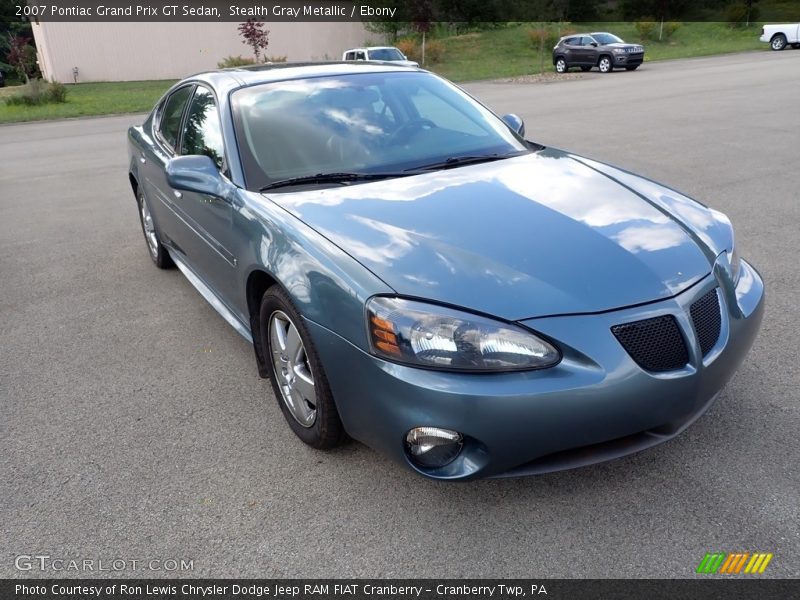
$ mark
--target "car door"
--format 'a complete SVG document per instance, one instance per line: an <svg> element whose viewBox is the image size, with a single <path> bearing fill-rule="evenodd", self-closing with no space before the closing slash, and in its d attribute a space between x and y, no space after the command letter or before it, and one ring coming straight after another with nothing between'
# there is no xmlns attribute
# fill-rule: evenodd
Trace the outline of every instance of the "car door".
<svg viewBox="0 0 800 600"><path fill-rule="evenodd" d="M173 191L174 203L180 216L192 230L193 235L185 250L192 268L217 295L230 306L236 279L237 261L230 247L233 207L230 200L199 193L186 191ZM227 177L226 155L217 101L212 91L202 85L197 85L187 109L180 139L180 155L209 155L220 171L222 177Z"/></svg>
<svg viewBox="0 0 800 600"><path fill-rule="evenodd" d="M191 232L181 220L175 210L173 193L167 182L165 170L167 162L175 155L182 126L185 111L194 90L194 84L188 84L171 92L156 109L150 130L152 143L148 145L139 153L139 181L164 243L180 251L191 237Z"/></svg>
<svg viewBox="0 0 800 600"><path fill-rule="evenodd" d="M568 65L573 66L580 64L580 37L570 37L563 41L563 47L565 59Z"/></svg>
<svg viewBox="0 0 800 600"><path fill-rule="evenodd" d="M581 41L581 64L585 66L593 66L597 64L598 56L598 45L595 39L590 36L582 36Z"/></svg>

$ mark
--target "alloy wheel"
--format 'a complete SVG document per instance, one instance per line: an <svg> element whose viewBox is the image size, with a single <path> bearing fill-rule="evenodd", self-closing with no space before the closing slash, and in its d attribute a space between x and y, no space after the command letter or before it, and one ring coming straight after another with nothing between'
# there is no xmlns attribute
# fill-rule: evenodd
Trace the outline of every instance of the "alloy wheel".
<svg viewBox="0 0 800 600"><path fill-rule="evenodd" d="M771 46L773 50L778 51L782 50L786 44L786 40L781 36L777 36L771 41Z"/></svg>
<svg viewBox="0 0 800 600"><path fill-rule="evenodd" d="M144 197L140 197L140 209L145 238L150 252L154 259L158 256L158 242L154 223L150 212Z"/></svg>
<svg viewBox="0 0 800 600"><path fill-rule="evenodd" d="M272 356L273 372L284 402L292 416L302 427L309 428L313 426L317 416L317 400L313 374L303 341L297 328L288 315L277 309L271 316L269 322L270 345Z"/></svg>

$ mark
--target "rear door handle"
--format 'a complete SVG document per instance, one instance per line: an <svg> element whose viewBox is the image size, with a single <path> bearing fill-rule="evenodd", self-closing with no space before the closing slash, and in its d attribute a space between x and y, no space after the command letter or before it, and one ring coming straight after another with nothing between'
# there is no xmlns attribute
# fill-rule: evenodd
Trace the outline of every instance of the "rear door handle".
<svg viewBox="0 0 800 600"><path fill-rule="evenodd" d="M182 198L182 194L181 192L177 190L173 190L173 193L176 199L180 199Z"/></svg>
<svg viewBox="0 0 800 600"><path fill-rule="evenodd" d="M145 164L146 162L146 158L144 153L142 152L141 151L139 159L140 163Z"/></svg>

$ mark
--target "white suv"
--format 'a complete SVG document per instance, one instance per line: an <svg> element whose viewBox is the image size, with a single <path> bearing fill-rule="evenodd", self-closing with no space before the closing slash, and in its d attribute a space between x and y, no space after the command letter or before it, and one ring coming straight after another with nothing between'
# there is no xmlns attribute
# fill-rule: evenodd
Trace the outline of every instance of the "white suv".
<svg viewBox="0 0 800 600"><path fill-rule="evenodd" d="M367 61L377 61L390 62L404 66L415 67L420 66L417 62L408 60L406 56L396 47L366 47L362 48L356 48L347 50L343 53L342 60L349 61L356 61L360 60Z"/></svg>

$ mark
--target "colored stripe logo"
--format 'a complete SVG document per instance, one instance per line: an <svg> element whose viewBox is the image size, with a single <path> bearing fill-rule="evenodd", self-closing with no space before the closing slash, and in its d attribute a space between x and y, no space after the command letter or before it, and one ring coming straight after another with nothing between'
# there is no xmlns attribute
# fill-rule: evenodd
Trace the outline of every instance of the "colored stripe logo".
<svg viewBox="0 0 800 600"><path fill-rule="evenodd" d="M754 553L744 552L728 553L718 552L716 553L706 553L696 570L697 574L760 574L764 572L774 555L771 553Z"/></svg>

